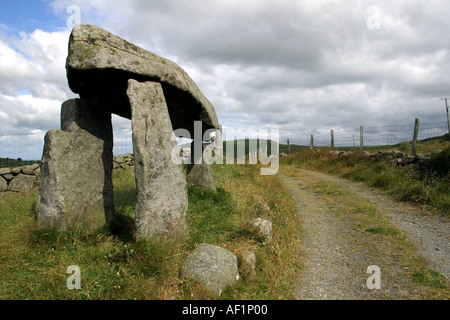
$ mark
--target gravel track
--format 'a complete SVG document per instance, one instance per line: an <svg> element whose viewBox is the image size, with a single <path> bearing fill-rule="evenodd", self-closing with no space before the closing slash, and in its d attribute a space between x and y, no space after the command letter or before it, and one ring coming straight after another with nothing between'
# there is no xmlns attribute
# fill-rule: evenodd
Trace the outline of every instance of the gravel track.
<svg viewBox="0 0 450 320"><path fill-rule="evenodd" d="M415 206L395 201L390 197L361 183L356 182L316 172L299 169L295 169L301 174L294 177L279 174L280 179L295 201L299 211L299 219L304 235L299 241L302 245L304 254L304 265L299 278L295 294L298 299L331 299L335 300L352 299L420 299L419 293L415 290L405 269L397 260L390 246L378 246L369 234L363 234L355 228L354 222L330 210L330 206L313 188L319 183L333 183L343 190L371 205L381 214L386 216L393 225L404 231L417 248L419 254L429 262L429 267L439 272L448 279L450 275L450 237L448 218L424 215L421 209ZM379 265L382 272L382 290L367 288L366 281L369 276L366 272L369 265Z"/></svg>

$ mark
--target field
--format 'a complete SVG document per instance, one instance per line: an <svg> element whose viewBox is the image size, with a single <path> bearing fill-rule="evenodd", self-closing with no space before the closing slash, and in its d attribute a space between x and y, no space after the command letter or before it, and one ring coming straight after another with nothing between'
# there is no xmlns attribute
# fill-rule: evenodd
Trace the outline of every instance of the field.
<svg viewBox="0 0 450 320"><path fill-rule="evenodd" d="M241 278L236 285L223 292L220 299L254 300L288 300L297 298L294 290L300 274L307 269L308 260L305 255L304 241L308 230L298 219L304 205L296 203L279 176L261 176L259 165L212 165L217 192L202 191L194 187L188 188L189 208L187 214L190 237L184 241L176 243L136 243L133 236L135 199L135 182L133 170L114 170L113 178L115 198L116 218L113 223L90 234L45 232L34 230L36 191L21 193L0 193L0 299L129 300L156 299L202 300L216 299L194 282L179 278L179 272L183 262L196 245L204 242L224 247L237 255ZM356 239L363 233L369 246L371 237L383 242L383 249L390 250L394 265L400 261L409 272L404 283L412 283L415 295L402 298L436 299L449 298L448 287L440 274L428 266L425 260L417 255L413 246L402 232L390 223L377 208L352 195L344 188L325 179L313 184L317 177L309 179L295 170L311 170L364 183L371 188L382 190L392 198L413 204L428 215L448 217L450 210L450 190L449 175L438 176L432 173L421 173L415 166L399 167L389 163L371 161L357 153L337 159L324 149L320 151L304 148L300 152L281 158L280 175L297 178L304 196L319 196L324 210L338 211L342 221L351 220ZM257 216L271 220L274 228L272 242L260 238L249 229L249 222ZM79 266L81 273L81 290L69 290L66 283L69 276L67 268L73 265ZM418 152L426 153L438 147L442 150L448 145L448 141L430 140L419 144ZM246 251L255 252L257 259L256 267L253 271L241 258ZM361 245L361 250L367 250L367 246ZM312 201L312 207L320 205Z"/></svg>
<svg viewBox="0 0 450 320"><path fill-rule="evenodd" d="M37 196L37 191L22 194L12 193L0 193L0 295L0 299L170 299L214 299L198 285L179 278L179 271L184 260L197 244L205 242L223 247L237 254L242 279L235 286L222 293L221 299L293 299L290 288L298 268L299 258L297 237L300 231L296 226L296 208L275 176L259 176L259 167L244 165L214 165L213 169L218 191L207 192L189 188L189 208L187 214L190 231L190 239L178 244L149 243L136 243L132 236L135 189L133 170L114 170L115 205L117 212L117 223L89 235L69 233L39 232L34 230L34 209ZM274 236L271 242L267 242L248 231L248 222L257 217L272 219L274 226ZM72 265L80 266L82 286L80 290L68 290L66 283L68 277L67 268ZM249 250L254 252L258 258L255 272L242 263L242 253ZM280 190L274 194L273 189Z"/></svg>

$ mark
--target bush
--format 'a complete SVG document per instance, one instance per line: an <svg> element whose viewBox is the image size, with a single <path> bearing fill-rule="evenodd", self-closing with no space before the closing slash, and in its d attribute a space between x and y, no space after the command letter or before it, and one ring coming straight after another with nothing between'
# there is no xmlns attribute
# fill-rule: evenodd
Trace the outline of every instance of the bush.
<svg viewBox="0 0 450 320"><path fill-rule="evenodd" d="M437 176L444 177L449 173L450 161L450 147L446 147L448 148L443 149L443 151L433 155L431 158L431 163L430 167L431 171L437 175Z"/></svg>

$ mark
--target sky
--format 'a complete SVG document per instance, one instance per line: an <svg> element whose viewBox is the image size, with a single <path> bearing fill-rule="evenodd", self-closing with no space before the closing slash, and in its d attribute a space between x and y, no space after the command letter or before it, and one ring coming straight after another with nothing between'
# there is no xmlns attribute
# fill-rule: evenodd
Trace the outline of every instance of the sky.
<svg viewBox="0 0 450 320"><path fill-rule="evenodd" d="M35 133L40 141L47 130L60 127L59 115L62 102L79 96L69 90L65 70L65 62L69 35L74 23L94 24L144 48L175 62L186 71L213 105L223 127L239 130L278 129L282 141L288 138L293 142L308 141L311 134L359 128L413 123L415 118L420 118L422 123L444 122L446 118L444 97L450 97L450 20L445 17L450 8L449 0L271 0L152 0L148 1L88 0L0 0L0 142L7 140L14 145L16 140L2 136ZM116 136L130 135L130 122L115 116L113 122Z"/></svg>

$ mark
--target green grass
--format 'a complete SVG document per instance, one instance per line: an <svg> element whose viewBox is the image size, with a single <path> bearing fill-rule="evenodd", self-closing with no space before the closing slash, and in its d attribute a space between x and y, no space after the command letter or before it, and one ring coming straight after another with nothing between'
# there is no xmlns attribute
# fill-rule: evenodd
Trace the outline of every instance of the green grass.
<svg viewBox="0 0 450 320"><path fill-rule="evenodd" d="M114 170L113 178L115 196L116 218L111 224L88 235L75 232L61 233L53 231L35 231L34 225L37 190L26 193L0 193L0 299L94 299L98 300L139 299L216 299L197 284L180 278L179 272L184 261L197 244L205 242L221 246L235 253L238 258L241 278L236 285L224 291L220 299L292 299L292 285L297 273L299 256L297 238L299 229L296 223L296 208L275 177L271 176L260 177L258 166L214 165L213 170L217 187L217 192L203 191L194 187L188 189L189 205L187 216L190 238L179 242L135 242L133 235L134 230L135 184L133 170ZM277 236L269 243L255 236L248 228L248 221L261 215L272 220ZM81 273L81 290L69 290L66 285L68 277L67 268L72 265L80 266ZM242 253L249 250L256 252L257 266L254 273L249 273L242 261ZM267 203L272 210L266 211L258 201ZM280 189L277 193L269 192L275 188Z"/></svg>
<svg viewBox="0 0 450 320"><path fill-rule="evenodd" d="M421 269L413 274L412 277L413 282L421 284L429 285L430 286L437 289L446 289L447 287L445 278L437 272L433 270L427 269Z"/></svg>
<svg viewBox="0 0 450 320"><path fill-rule="evenodd" d="M285 165L294 166L301 168L319 171L363 182L369 186L385 190L395 198L402 201L406 201L426 206L430 212L435 212L442 215L450 215L450 175L439 176L430 172L421 172L417 166L413 165L401 167L392 164L388 162L375 161L363 156L361 153L353 153L344 157L334 157L327 151L331 149L324 149L320 150L304 150L281 159L280 163Z"/></svg>

